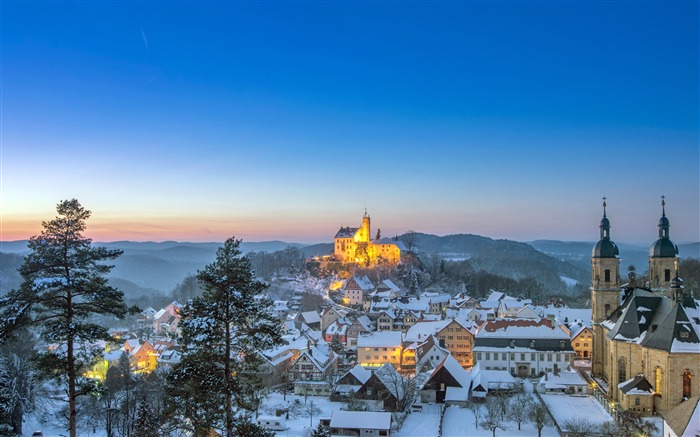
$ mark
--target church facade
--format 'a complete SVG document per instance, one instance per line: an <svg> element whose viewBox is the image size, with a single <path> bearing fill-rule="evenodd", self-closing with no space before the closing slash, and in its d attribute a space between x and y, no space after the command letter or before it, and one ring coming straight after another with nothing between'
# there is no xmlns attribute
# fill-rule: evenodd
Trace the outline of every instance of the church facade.
<svg viewBox="0 0 700 437"><path fill-rule="evenodd" d="M662 414L669 412L683 402L700 393L700 301L695 301L684 288L678 269L678 248L669 238L670 223L665 214L665 202L662 200L662 216L658 223L659 237L650 247L648 279L644 284L636 284L635 277L625 284L620 284L618 249L610 237L610 222L606 215L605 204L600 227L600 239L592 252L592 279L591 292L593 313L593 344L592 371L595 376L607 382L607 391L610 401L624 409L641 415Z"/></svg>
<svg viewBox="0 0 700 437"><path fill-rule="evenodd" d="M364 266L369 266L377 264L398 264L401 259L401 251L406 249L404 244L400 241L389 238L381 238L381 234L378 230L375 240L371 236L370 218L365 210L362 220L362 224L359 228L349 227L341 227L334 237L334 257L338 260L344 263L354 263Z"/></svg>

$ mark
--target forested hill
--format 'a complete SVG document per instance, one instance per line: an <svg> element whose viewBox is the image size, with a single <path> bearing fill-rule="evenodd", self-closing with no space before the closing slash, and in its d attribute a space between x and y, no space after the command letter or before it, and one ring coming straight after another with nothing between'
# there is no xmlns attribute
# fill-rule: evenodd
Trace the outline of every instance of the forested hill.
<svg viewBox="0 0 700 437"><path fill-rule="evenodd" d="M538 240L527 243L547 254L560 259L568 261L583 268L589 268L592 249L595 245L595 242L568 242L553 240ZM621 261L621 271L626 272L628 265L634 265L638 272L642 273L648 269L649 246L645 246L631 245L622 243L618 245ZM677 244L679 251L679 256L683 259L691 258L700 259L700 243L691 243ZM653 244L653 239L649 244Z"/></svg>
<svg viewBox="0 0 700 437"><path fill-rule="evenodd" d="M548 287L553 287L561 282L561 277L570 278L584 284L588 282L590 277L590 270L585 267L547 255L528 244L509 240L496 240L486 237L470 234L459 234L442 236L420 233L414 233L413 240L414 249L421 257L436 256L449 260L467 260L475 270L482 270L495 274L516 279L531 277ZM405 239L406 235L399 238Z"/></svg>

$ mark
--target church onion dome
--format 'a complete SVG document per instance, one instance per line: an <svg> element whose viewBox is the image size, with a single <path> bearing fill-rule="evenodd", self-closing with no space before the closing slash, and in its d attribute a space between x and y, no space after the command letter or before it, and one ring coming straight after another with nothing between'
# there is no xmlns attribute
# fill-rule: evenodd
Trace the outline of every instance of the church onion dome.
<svg viewBox="0 0 700 437"><path fill-rule="evenodd" d="M678 253L678 247L670 240L669 235L670 222L665 215L665 196L662 196L662 216L659 221L658 225L659 231L659 239L654 242L650 249L650 257L663 258L675 257Z"/></svg>
<svg viewBox="0 0 700 437"><path fill-rule="evenodd" d="M666 238L660 238L651 246L650 251L650 257L660 258L675 257L679 253L677 247L670 239Z"/></svg>
<svg viewBox="0 0 700 437"><path fill-rule="evenodd" d="M606 215L606 202L604 197L603 201L604 214L599 226L600 230L600 239L597 243L592 252L592 257L597 258L614 258L620 254L618 248L614 242L610 240L610 222Z"/></svg>
<svg viewBox="0 0 700 437"><path fill-rule="evenodd" d="M615 243L608 239L600 239L597 243L593 250L592 255L595 258L614 258L619 255L619 250Z"/></svg>

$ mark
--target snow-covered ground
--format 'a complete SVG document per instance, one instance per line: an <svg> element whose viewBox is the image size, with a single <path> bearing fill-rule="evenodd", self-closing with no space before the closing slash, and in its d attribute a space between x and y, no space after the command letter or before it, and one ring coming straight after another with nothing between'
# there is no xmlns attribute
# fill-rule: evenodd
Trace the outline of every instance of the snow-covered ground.
<svg viewBox="0 0 700 437"><path fill-rule="evenodd" d="M572 287L577 285L579 282L576 280L572 278L564 276L560 276L560 278L568 287Z"/></svg>
<svg viewBox="0 0 700 437"><path fill-rule="evenodd" d="M409 414L402 426L400 430L392 435L399 437L418 437L437 436L440 418L439 406L432 411L414 412Z"/></svg>
<svg viewBox="0 0 700 437"><path fill-rule="evenodd" d="M563 394L542 394L542 397L549 410L560 426L568 420L579 418L585 418L594 424L598 425L608 421L614 420L603 407L600 403L590 396L570 396Z"/></svg>
<svg viewBox="0 0 700 437"><path fill-rule="evenodd" d="M492 437L492 432L481 427L476 430L475 423L475 418L472 412L468 409L455 406L449 406L445 412L442 429L442 436L447 437L460 437L471 436L478 437L482 436L487 437ZM521 423L521 430L518 430L517 422L509 421L504 422L506 430L497 429L496 436L537 436L537 429L531 423ZM559 435L554 427L545 427L542 431L542 437L554 437ZM437 435L437 431L432 435Z"/></svg>
<svg viewBox="0 0 700 437"><path fill-rule="evenodd" d="M320 418L330 418L334 410L339 410L346 405L340 402L331 402L327 397L319 396L310 396L306 397L292 394L288 394L285 400L281 393L275 392L271 392L263 402L259 411L260 415L271 416L275 415L276 410L281 409L289 408L289 419L286 419L286 430L276 432L277 436L306 436L310 429L315 429L320 422Z"/></svg>

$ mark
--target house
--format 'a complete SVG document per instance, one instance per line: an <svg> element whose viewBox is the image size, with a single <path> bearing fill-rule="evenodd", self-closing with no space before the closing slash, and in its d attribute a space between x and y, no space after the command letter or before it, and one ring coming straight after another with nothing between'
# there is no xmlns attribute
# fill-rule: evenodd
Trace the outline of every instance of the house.
<svg viewBox="0 0 700 437"><path fill-rule="evenodd" d="M358 363L366 367L380 367L386 363L390 363L396 367L401 369L402 345L402 333L394 331L384 331L361 335L358 339L357 348L358 346Z"/></svg>
<svg viewBox="0 0 700 437"><path fill-rule="evenodd" d="M339 307L329 306L322 311L320 318L321 318L321 330L323 331L327 330L330 325L337 320L348 316L348 311Z"/></svg>
<svg viewBox="0 0 700 437"><path fill-rule="evenodd" d="M358 364L337 380L335 390L336 394L343 396L348 396L358 391L367 381L372 376L372 371L365 368Z"/></svg>
<svg viewBox="0 0 700 437"><path fill-rule="evenodd" d="M457 318L450 321L441 329L435 334L441 343L463 367L470 368L474 363L472 350L475 343L475 334L477 330L477 325L463 318Z"/></svg>
<svg viewBox="0 0 700 437"><path fill-rule="evenodd" d="M324 336L325 341L329 343L333 340L334 337L337 337L341 343L346 344L347 340L347 332L351 325L348 319L339 319L333 322L327 329Z"/></svg>
<svg viewBox="0 0 700 437"><path fill-rule="evenodd" d="M370 293L374 289L374 285L367 276L353 276L348 279L343 289L344 304L354 306L362 305L363 300L363 296Z"/></svg>
<svg viewBox="0 0 700 437"><path fill-rule="evenodd" d="M389 436L391 431L392 421L392 414L387 412L346 411L338 410L334 410L330 422L330 427L332 435L337 436L377 437Z"/></svg>
<svg viewBox="0 0 700 437"><path fill-rule="evenodd" d="M402 324L402 318L400 314L394 309L386 309L380 313L376 321L378 331L386 331L401 330Z"/></svg>
<svg viewBox="0 0 700 437"><path fill-rule="evenodd" d="M375 288L376 293L382 293L389 297L397 297L401 294L401 289L392 281L389 279L385 279L377 285L376 290Z"/></svg>
<svg viewBox="0 0 700 437"><path fill-rule="evenodd" d="M401 411L405 406L406 398L409 394L409 386L412 382L401 376L393 365L388 363L383 365L378 369L372 371L370 378L363 384L355 394L355 398L370 401L377 401L374 407L378 407L386 411Z"/></svg>
<svg viewBox="0 0 700 437"><path fill-rule="evenodd" d="M140 372L142 371L149 372L156 369L157 365L157 359L158 357L154 350L152 345L147 341L145 341L136 347L132 349L128 352L131 365L135 372Z"/></svg>
<svg viewBox="0 0 700 437"><path fill-rule="evenodd" d="M282 300L277 300L273 302L272 312L273 316L281 319L285 317L289 311L288 301Z"/></svg>
<svg viewBox="0 0 700 437"><path fill-rule="evenodd" d="M471 399L478 401L484 401L488 393L503 391L509 392L516 388L516 381L512 375L506 371L502 370L486 370L482 368L480 363L476 363L471 370L472 384Z"/></svg>
<svg viewBox="0 0 700 437"><path fill-rule="evenodd" d="M449 294L441 293L435 293L425 292L420 295L422 299L424 299L428 301L430 308L430 313L435 314L442 314L449 305L451 297Z"/></svg>
<svg viewBox="0 0 700 437"><path fill-rule="evenodd" d="M338 356L335 352L326 347L325 348L313 346L302 352L292 365L289 371L289 379L294 382L295 394L316 395L330 395L330 386L328 378L332 376L337 364Z"/></svg>
<svg viewBox="0 0 700 437"><path fill-rule="evenodd" d="M526 319L501 319L487 320L479 329L476 334L474 352L476 361L480 363L483 370L504 370L515 376L524 377L542 375L549 370L555 373L574 364L574 354L568 334L554 320L542 318L538 320Z"/></svg>
<svg viewBox="0 0 700 437"><path fill-rule="evenodd" d="M434 402L441 403L447 401L446 396L449 389L452 388L450 395L449 402L457 404L465 404L468 399L468 395L471 384L471 377L470 372L466 370L459 364L455 358L448 354L433 370L421 389L420 394L422 402Z"/></svg>
<svg viewBox="0 0 700 437"><path fill-rule="evenodd" d="M302 322L310 328L316 330L321 330L321 319L319 314L315 311L308 311L306 312L302 312L298 314L296 320Z"/></svg>
<svg viewBox="0 0 700 437"><path fill-rule="evenodd" d="M180 310L181 306L178 302L174 301L165 307L157 312L153 317L153 329L158 334L171 333L175 333L180 320Z"/></svg>
<svg viewBox="0 0 700 437"><path fill-rule="evenodd" d="M160 354L157 358L156 368L160 369L163 368L169 368L176 364L180 362L181 358L181 353L177 350L173 349L169 349L160 353Z"/></svg>
<svg viewBox="0 0 700 437"><path fill-rule="evenodd" d="M576 356L576 359L589 360L591 359L593 347L593 331L582 323L579 323L571 325L570 330L571 344Z"/></svg>
<svg viewBox="0 0 700 437"><path fill-rule="evenodd" d="M559 392L571 394L588 394L588 383L579 373L579 372L571 367L568 368L556 374L553 372L547 372L540 380L538 385L539 391L552 392Z"/></svg>
<svg viewBox="0 0 700 437"><path fill-rule="evenodd" d="M430 368L434 368L444 360L447 355L451 355L449 351L440 345L440 341L433 335L431 335L424 341L417 345L415 353L416 369L418 371L425 367Z"/></svg>
<svg viewBox="0 0 700 437"><path fill-rule="evenodd" d="M366 314L355 319L347 331L347 347L353 347L357 346L357 341L360 335L364 333L368 333L374 331L374 325Z"/></svg>

